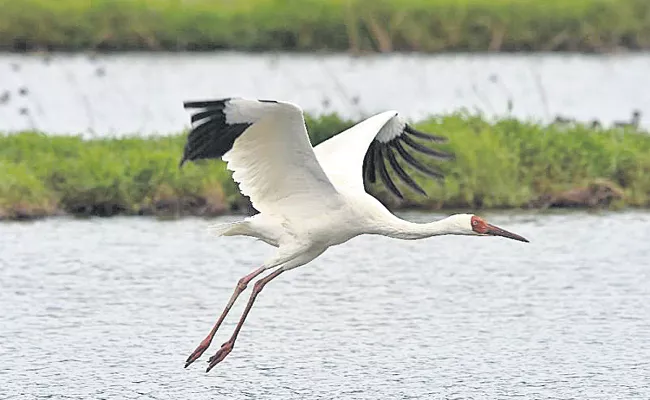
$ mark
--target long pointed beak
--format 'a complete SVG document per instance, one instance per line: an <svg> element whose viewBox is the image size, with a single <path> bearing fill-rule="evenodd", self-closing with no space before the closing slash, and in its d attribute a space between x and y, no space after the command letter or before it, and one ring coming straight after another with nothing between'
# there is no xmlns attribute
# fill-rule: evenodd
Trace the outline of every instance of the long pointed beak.
<svg viewBox="0 0 650 400"><path fill-rule="evenodd" d="M500 236L519 241L529 243L529 240L521 236L498 227L487 223L487 230L486 234L496 236Z"/></svg>

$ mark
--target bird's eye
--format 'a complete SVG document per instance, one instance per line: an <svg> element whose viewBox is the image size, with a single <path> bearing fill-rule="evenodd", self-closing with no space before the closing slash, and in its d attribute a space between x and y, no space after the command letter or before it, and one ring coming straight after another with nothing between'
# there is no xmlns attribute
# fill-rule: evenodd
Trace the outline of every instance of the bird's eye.
<svg viewBox="0 0 650 400"><path fill-rule="evenodd" d="M478 224L478 221L476 220L475 220L471 223L475 226L479 225Z"/></svg>

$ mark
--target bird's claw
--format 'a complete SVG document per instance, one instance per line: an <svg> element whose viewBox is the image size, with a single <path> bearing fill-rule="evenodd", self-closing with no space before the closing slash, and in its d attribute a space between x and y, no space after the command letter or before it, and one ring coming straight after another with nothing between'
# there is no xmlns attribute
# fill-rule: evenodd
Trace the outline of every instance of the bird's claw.
<svg viewBox="0 0 650 400"><path fill-rule="evenodd" d="M187 359L185 364L185 368L186 368L199 358L208 348L210 344L210 342L205 340L201 342L201 343Z"/></svg>
<svg viewBox="0 0 650 400"><path fill-rule="evenodd" d="M228 354L233 350L234 342L229 341L224 343L221 347L208 361L209 364L206 370L206 373L210 371L212 368L225 359Z"/></svg>

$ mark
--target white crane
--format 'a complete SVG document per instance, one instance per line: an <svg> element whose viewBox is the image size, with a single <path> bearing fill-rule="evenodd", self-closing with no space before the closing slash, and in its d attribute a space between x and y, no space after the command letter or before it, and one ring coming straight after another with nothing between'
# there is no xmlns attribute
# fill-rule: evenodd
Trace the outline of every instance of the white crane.
<svg viewBox="0 0 650 400"><path fill-rule="evenodd" d="M408 152L406 147L441 160L452 158L450 154L424 146L413 138L434 143L444 142L445 138L422 133L412 128L394 111L384 112L369 118L313 148L310 143L302 111L298 106L286 102L231 98L213 101L185 102L184 108L194 110L191 118L192 126L180 165L190 160L220 158L226 161L242 193L249 197L258 214L238 222L217 225L210 229L218 236L242 235L257 238L277 248L277 252L257 269L240 279L227 305L208 335L188 358L184 367L189 366L205 352L219 327L239 295L255 277L270 269L276 269L256 282L247 305L232 335L209 360L208 372L231 352L244 322L257 296L267 283L284 272L309 263L331 246L343 243L361 234L373 234L408 240L420 239L440 235L500 236L528 243L525 238L492 225L475 215L457 214L435 222L421 224L409 222L396 217L364 190L364 178L373 183L377 175L390 191L401 198L401 193L388 173L385 161L403 182L418 193L426 194L400 165L396 155L416 170L437 178L442 177L441 173L420 162Z"/></svg>

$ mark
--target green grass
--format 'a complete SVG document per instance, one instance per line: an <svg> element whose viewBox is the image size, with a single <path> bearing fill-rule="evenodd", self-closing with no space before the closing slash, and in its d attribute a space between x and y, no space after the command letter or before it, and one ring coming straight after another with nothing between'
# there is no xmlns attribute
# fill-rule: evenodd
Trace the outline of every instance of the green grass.
<svg viewBox="0 0 650 400"><path fill-rule="evenodd" d="M286 0L24 0L0 0L0 50L46 49L67 50L93 49L114 50L182 50L215 49L312 51L316 50L353 51L499 51L529 50L544 51L562 50L604 52L619 48L650 49L650 2L646 0Z"/></svg>
<svg viewBox="0 0 650 400"><path fill-rule="evenodd" d="M84 215L143 214L220 214L246 205L223 162L213 160L187 164L180 170L178 166L186 134L164 137L84 140L74 136L52 136L31 132L0 136L0 217L13 218L54 214L61 212ZM457 155L455 162L433 162L446 173L443 184L416 174L418 181L430 195L424 198L403 188L408 200L400 206L434 209L447 208L508 208L527 207L538 198L603 181L623 194L617 205L650 206L650 136L644 133L616 130L594 130L580 125L562 128L506 119L491 123L478 116L456 114L428 119L416 124L421 130L445 135L451 140L444 147ZM354 124L332 115L306 119L315 144ZM395 204L384 188L374 185L370 190L388 204Z"/></svg>
<svg viewBox="0 0 650 400"><path fill-rule="evenodd" d="M444 186L436 185L432 182L421 181L431 198L423 201L423 205L480 208L500 208L523 207L540 196L554 194L574 188L587 186L595 182L605 181L624 192L624 203L633 206L650 206L650 136L644 133L625 132L618 130L596 130L580 125L569 128L542 126L506 118L491 125L479 117L456 115L428 121L418 125L422 130L447 134L451 140L450 147L457 157L455 162L442 164L442 169L448 174Z"/></svg>

